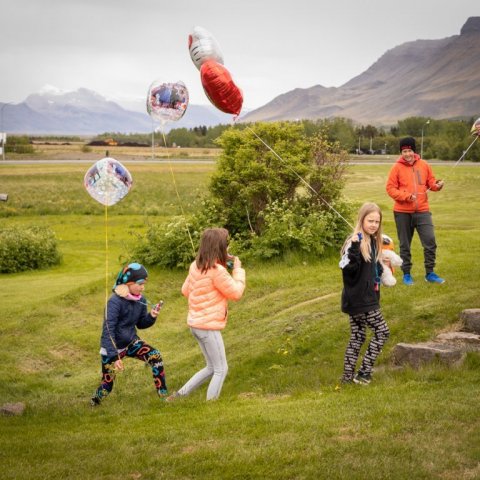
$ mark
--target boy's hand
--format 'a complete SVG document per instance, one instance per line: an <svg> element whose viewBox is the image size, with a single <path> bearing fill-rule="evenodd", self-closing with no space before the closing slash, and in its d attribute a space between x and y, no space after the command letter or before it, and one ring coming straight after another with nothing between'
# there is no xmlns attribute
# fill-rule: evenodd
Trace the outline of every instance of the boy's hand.
<svg viewBox="0 0 480 480"><path fill-rule="evenodd" d="M162 301L161 301L155 305L152 309L151 312L151 316L154 318L156 318L158 315L162 307L164 302Z"/></svg>

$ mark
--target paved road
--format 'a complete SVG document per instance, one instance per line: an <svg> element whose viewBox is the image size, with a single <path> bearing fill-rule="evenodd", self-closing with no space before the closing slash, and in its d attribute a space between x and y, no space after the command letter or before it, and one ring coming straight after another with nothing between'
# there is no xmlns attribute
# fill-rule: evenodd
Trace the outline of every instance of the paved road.
<svg viewBox="0 0 480 480"><path fill-rule="evenodd" d="M0 165L18 165L41 164L92 164L100 159L76 159L63 160L59 159L55 160L46 160L37 159L33 160L6 160L4 161L0 160ZM163 164L214 164L215 160L185 159L157 160L147 160L143 159L141 160L121 160L121 163L130 164L140 163Z"/></svg>
<svg viewBox="0 0 480 480"><path fill-rule="evenodd" d="M18 165L41 164L91 164L100 159L69 159L43 160L39 159L29 160L7 160L4 161L0 160L0 165ZM141 163L162 164L212 164L216 163L215 160L187 159L181 159L177 158L168 160L167 159L157 160L146 159L136 160L121 160L122 163L129 164ZM395 160L389 161L350 161L349 165L367 165L371 166L376 165L392 165ZM443 166L455 165L456 161L434 161L429 163L430 165ZM480 162L461 161L457 166L480 166Z"/></svg>

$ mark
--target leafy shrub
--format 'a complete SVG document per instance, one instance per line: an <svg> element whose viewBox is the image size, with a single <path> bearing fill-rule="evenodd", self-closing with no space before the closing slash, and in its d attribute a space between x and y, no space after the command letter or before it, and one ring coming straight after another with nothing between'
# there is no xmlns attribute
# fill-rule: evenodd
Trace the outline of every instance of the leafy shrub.
<svg viewBox="0 0 480 480"><path fill-rule="evenodd" d="M338 236L336 230L343 225L337 226L330 212L323 211L307 210L297 203L276 201L266 207L262 214L264 218L264 230L261 236L254 236L252 242L252 256L265 259L282 256L289 252L301 252L320 258L327 248L338 245ZM342 234L342 239L347 233Z"/></svg>
<svg viewBox="0 0 480 480"><path fill-rule="evenodd" d="M302 125L287 123L255 124L255 132L250 128L242 130L233 129L225 130L218 142L223 149L209 187L209 195L204 201L200 213L189 219L178 217L171 222L161 225L152 225L146 235L140 238L135 250L135 257L147 264L156 264L166 267L187 267L195 255L203 228L218 226L227 228L233 240L230 244L231 253L266 259L283 256L289 252L302 252L320 257L328 247L339 247L349 228L345 220L351 213L350 207L341 198L348 155L339 145L328 140L327 135L320 132L316 137L306 138ZM193 248L188 233L192 236Z"/></svg>
<svg viewBox="0 0 480 480"><path fill-rule="evenodd" d="M53 232L48 228L34 225L24 228L14 227L0 228L0 273L13 273L28 270L32 270L46 268L60 263L61 256L57 248L57 243Z"/></svg>
<svg viewBox="0 0 480 480"><path fill-rule="evenodd" d="M199 246L201 236L203 229L223 225L224 219L216 204L209 199L202 201L200 213L192 217L176 216L163 223L151 223L145 234L134 233L135 243L131 249L130 256L147 265L156 265L168 268L187 268L195 257Z"/></svg>
<svg viewBox="0 0 480 480"><path fill-rule="evenodd" d="M147 265L156 265L169 268L187 268L194 259L198 247L199 239L201 232L194 228L194 224L184 217L178 217L173 217L170 221L160 224L151 224L144 235L136 235L136 243L133 249L132 254L138 261ZM194 248L190 240L189 231L194 244Z"/></svg>

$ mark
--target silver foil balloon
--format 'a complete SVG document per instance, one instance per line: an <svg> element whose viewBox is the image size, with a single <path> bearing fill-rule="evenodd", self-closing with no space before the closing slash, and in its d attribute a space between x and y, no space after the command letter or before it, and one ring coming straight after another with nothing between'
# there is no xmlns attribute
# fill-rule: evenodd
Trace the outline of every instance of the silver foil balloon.
<svg viewBox="0 0 480 480"><path fill-rule="evenodd" d="M208 60L213 60L220 64L224 64L223 56L218 43L212 34L202 27L196 26L188 38L188 45L191 59L199 71L204 62Z"/></svg>

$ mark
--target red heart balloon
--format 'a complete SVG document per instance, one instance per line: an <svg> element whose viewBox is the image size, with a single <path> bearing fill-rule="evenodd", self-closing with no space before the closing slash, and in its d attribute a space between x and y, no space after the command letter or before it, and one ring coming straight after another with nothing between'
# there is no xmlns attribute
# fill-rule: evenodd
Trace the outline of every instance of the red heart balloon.
<svg viewBox="0 0 480 480"><path fill-rule="evenodd" d="M241 90L235 85L229 72L224 66L213 60L208 60L202 64L200 71L201 75L201 80L205 93L213 105L223 112L238 115L241 110L243 102L243 96Z"/></svg>

